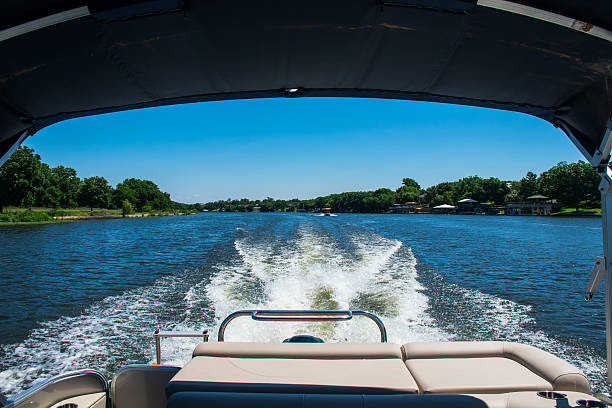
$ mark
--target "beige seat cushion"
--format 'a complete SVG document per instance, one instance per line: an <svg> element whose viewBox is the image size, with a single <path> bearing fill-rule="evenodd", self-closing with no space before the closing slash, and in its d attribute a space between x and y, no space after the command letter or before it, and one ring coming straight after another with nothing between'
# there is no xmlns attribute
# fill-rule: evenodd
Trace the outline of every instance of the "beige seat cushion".
<svg viewBox="0 0 612 408"><path fill-rule="evenodd" d="M184 366L172 379L166 388L168 395L181 391L230 391L253 392L283 392L287 393L300 392L362 392L385 393L418 393L418 387L401 359L317 359L251 358L209 357L197 356Z"/></svg>
<svg viewBox="0 0 612 408"><path fill-rule="evenodd" d="M407 366L413 375L423 393L442 392L453 393L487 393L543 389L550 389L590 393L590 385L584 374L574 366L544 351L534 347L517 343L501 342L416 342L402 345L402 352Z"/></svg>
<svg viewBox="0 0 612 408"><path fill-rule="evenodd" d="M391 343L263 343L241 342L209 342L199 344L194 351L193 356L252 358L295 358L318 359L387 359L391 358L402 359L401 346Z"/></svg>
<svg viewBox="0 0 612 408"><path fill-rule="evenodd" d="M406 364L418 384L421 393L499 393L517 390L552 390L551 384L517 362L501 357L477 357L475 358L459 358L419 359L407 360Z"/></svg>
<svg viewBox="0 0 612 408"><path fill-rule="evenodd" d="M200 343L193 352L194 358L171 380L166 389L168 396L175 392L186 391L287 392L320 392L417 393L418 389L416 383L403 362L400 345L387 343L347 343L343 344L327 343L248 343L222 342L220 343Z"/></svg>

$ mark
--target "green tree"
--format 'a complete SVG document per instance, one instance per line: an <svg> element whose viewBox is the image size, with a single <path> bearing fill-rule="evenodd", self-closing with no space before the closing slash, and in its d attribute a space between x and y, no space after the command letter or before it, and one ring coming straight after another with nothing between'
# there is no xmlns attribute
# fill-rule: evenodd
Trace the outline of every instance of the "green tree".
<svg viewBox="0 0 612 408"><path fill-rule="evenodd" d="M416 190L421 190L421 188L418 182L411 178L403 178L402 183L403 186L415 189Z"/></svg>
<svg viewBox="0 0 612 408"><path fill-rule="evenodd" d="M508 184L510 184L509 191L506 195L504 199L506 203L511 202L516 202L521 201L520 195L519 192L521 182L512 182Z"/></svg>
<svg viewBox="0 0 612 408"><path fill-rule="evenodd" d="M51 169L51 180L52 188L55 187L56 191L57 199L59 206L66 208L73 208L78 206L78 199L83 184L81 180L78 178L76 170L72 168L61 166Z"/></svg>
<svg viewBox="0 0 612 408"><path fill-rule="evenodd" d="M38 205L45 205L49 200L48 193L48 189L50 185L50 171L49 166L42 162L41 157L28 147L20 147L4 164L0 169L0 212L5 207L10 205L29 208Z"/></svg>
<svg viewBox="0 0 612 408"><path fill-rule="evenodd" d="M167 210L173 208L173 203L170 198L169 194L160 191L157 185L151 181L132 178L125 180L117 186L113 195L113 201L118 208L124 200L129 200L138 211L143 211L144 206L149 206L153 209L158 210Z"/></svg>
<svg viewBox="0 0 612 408"><path fill-rule="evenodd" d="M124 218L127 215L134 214L134 210L133 206L129 200L123 200L122 205L122 214Z"/></svg>
<svg viewBox="0 0 612 408"><path fill-rule="evenodd" d="M497 204L501 204L505 202L505 197L510 191L510 189L507 182L506 182L493 177L482 180L482 187L484 191L484 197L479 201L484 202L493 202Z"/></svg>
<svg viewBox="0 0 612 408"><path fill-rule="evenodd" d="M261 211L268 212L274 211L275 200L270 197L265 198L267 199L262 200L260 205L261 209Z"/></svg>
<svg viewBox="0 0 612 408"><path fill-rule="evenodd" d="M484 180L477 176L472 176L461 179L455 183L451 183L450 187L452 200L451 205L462 199L469 198L481 202L488 201L487 192L485 189Z"/></svg>
<svg viewBox="0 0 612 408"><path fill-rule="evenodd" d="M372 212L385 212L395 203L396 197L396 193L388 188L382 188L375 191L374 195L376 198L376 206Z"/></svg>
<svg viewBox="0 0 612 408"><path fill-rule="evenodd" d="M422 193L420 185L414 180L410 178L404 178L402 182L402 186L396 190L396 201L400 203L413 202L418 202Z"/></svg>
<svg viewBox="0 0 612 408"><path fill-rule="evenodd" d="M521 200L525 200L528 196L536 195L538 192L538 184L537 175L532 172L528 172L525 177L520 180L518 190L518 194Z"/></svg>
<svg viewBox="0 0 612 408"><path fill-rule="evenodd" d="M112 199L115 207L123 207L123 202L128 201L134 208L138 202L138 198L136 193L130 186L123 183L119 183L113 192Z"/></svg>
<svg viewBox="0 0 612 408"><path fill-rule="evenodd" d="M582 161L575 163L571 163L561 162L556 165L542 174L539 181L541 191L547 196L561 200L564 204L573 207L578 211L582 201L586 201L592 206L597 205L600 195L598 189L600 178L595 169L590 165Z"/></svg>
<svg viewBox="0 0 612 408"><path fill-rule="evenodd" d="M89 207L92 212L94 207L103 208L109 208L111 204L112 187L108 183L106 179L102 177L94 176L95 177L90 177L83 180L83 185L81 189L79 202L81 205Z"/></svg>
<svg viewBox="0 0 612 408"><path fill-rule="evenodd" d="M455 196L457 195L456 190L456 183L443 182L437 185L428 188L425 192L425 201L431 207L443 204L452 204L456 201Z"/></svg>
<svg viewBox="0 0 612 408"><path fill-rule="evenodd" d="M321 208L325 208L332 207L332 203L331 198L330 196L324 196L322 197L317 197L315 200L315 207L320 209ZM338 209L334 209L335 212Z"/></svg>

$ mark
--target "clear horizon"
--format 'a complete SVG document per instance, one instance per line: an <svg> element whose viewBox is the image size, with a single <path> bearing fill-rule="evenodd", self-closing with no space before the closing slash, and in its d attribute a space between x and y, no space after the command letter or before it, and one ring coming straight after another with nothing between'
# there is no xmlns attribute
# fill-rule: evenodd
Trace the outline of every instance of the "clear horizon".
<svg viewBox="0 0 612 408"><path fill-rule="evenodd" d="M572 162L585 159L562 132L543 120L523 114L480 108L422 102L332 98L298 98L211 102L128 111L69 120L47 127L23 143L35 150L51 166L63 165L77 169L79 177L104 176L113 186L130 177L152 180L175 201L189 203L246 198L307 199L334 193L372 190L383 187L397 189L405 177L413 178L424 188L446 181L453 181L467 176L496 177L503 180L520 180L529 170L539 174L561 161Z"/></svg>

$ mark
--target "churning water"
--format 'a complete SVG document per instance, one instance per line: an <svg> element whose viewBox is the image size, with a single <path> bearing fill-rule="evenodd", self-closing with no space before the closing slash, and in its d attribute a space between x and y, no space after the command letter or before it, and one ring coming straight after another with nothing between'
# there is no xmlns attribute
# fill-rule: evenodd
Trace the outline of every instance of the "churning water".
<svg viewBox="0 0 612 408"><path fill-rule="evenodd" d="M112 220L38 226L0 228L0 307L0 390L10 395L22 390L38 380L65 371L87 367L98 368L110 375L124 364L153 362L154 354L152 334L155 328L196 331L212 327L214 340L221 320L237 309L364 309L378 314L386 325L390 341L398 343L421 340L507 340L533 344L580 366L599 390L603 386L605 369L604 312L601 295L592 304L583 301L585 282L601 247L600 219L578 219L403 215L340 215L336 217L312 217L290 214L202 214L188 217L133 220ZM232 321L226 333L226 340L278 342L297 333L310 333L331 341L378 341L377 327L369 320L355 317L352 321L325 324L255 322L245 317ZM189 359L197 339L162 339L164 363L182 364Z"/></svg>

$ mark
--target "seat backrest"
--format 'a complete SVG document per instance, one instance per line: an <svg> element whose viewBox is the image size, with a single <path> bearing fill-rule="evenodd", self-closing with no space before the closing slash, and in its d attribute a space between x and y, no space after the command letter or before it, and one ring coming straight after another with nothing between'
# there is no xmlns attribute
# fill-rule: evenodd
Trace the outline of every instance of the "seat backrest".
<svg viewBox="0 0 612 408"><path fill-rule="evenodd" d="M166 404L166 399L165 388L169 381L180 369L179 367L167 366L130 365L123 368L116 373L111 383L111 399L113 408L164 408Z"/></svg>
<svg viewBox="0 0 612 408"><path fill-rule="evenodd" d="M292 358L315 359L375 359L402 358L401 348L398 344L388 343L264 343L242 342L208 342L199 344L194 350L193 357L201 356L206 357L260 358Z"/></svg>

